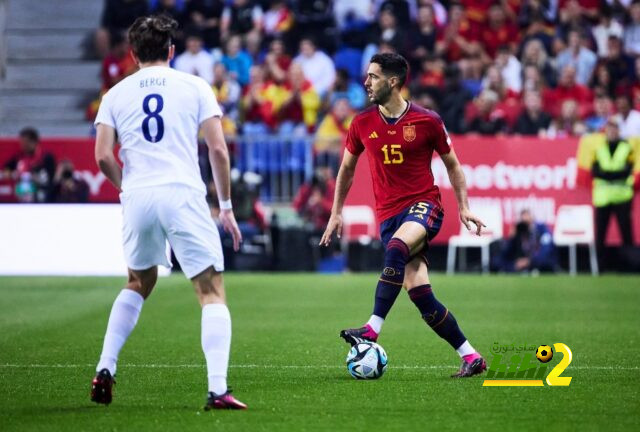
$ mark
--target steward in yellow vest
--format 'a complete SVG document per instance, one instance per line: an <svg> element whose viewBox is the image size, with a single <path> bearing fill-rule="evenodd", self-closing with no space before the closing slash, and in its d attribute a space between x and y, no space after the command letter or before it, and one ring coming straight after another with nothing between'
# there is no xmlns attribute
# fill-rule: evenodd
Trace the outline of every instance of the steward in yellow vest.
<svg viewBox="0 0 640 432"><path fill-rule="evenodd" d="M593 186L592 197L596 215L596 243L601 254L609 221L612 215L616 216L624 245L632 246L631 207L634 192L632 171L634 158L633 148L628 141L620 138L618 123L614 119L610 119L605 126L605 133L601 142L595 149L595 159L592 166Z"/></svg>

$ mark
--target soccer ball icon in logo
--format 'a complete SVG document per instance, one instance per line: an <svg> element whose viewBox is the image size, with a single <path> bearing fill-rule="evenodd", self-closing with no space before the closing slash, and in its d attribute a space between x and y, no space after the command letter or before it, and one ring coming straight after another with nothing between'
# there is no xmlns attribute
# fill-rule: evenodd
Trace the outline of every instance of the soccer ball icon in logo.
<svg viewBox="0 0 640 432"><path fill-rule="evenodd" d="M545 363L549 362L552 358L553 356L553 352L551 347L547 345L542 345L537 348L536 353L536 357L540 362Z"/></svg>
<svg viewBox="0 0 640 432"><path fill-rule="evenodd" d="M383 348L375 342L360 342L351 348L347 355L346 361L347 369L352 376L357 379L376 379L381 377L384 373L386 369L388 360L387 355Z"/></svg>

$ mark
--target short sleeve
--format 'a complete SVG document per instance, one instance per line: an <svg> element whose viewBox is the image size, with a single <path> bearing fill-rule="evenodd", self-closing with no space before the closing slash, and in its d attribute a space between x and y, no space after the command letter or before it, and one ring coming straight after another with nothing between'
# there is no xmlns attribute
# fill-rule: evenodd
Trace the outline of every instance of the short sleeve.
<svg viewBox="0 0 640 432"><path fill-rule="evenodd" d="M115 121L112 110L112 91L105 93L101 100L94 124L96 126L99 124L104 124L114 128L116 128Z"/></svg>
<svg viewBox="0 0 640 432"><path fill-rule="evenodd" d="M208 86L204 80L198 79L199 84L198 88L199 96L199 105L198 124L199 124L211 117L222 117L222 111L217 101L212 88Z"/></svg>
<svg viewBox="0 0 640 432"><path fill-rule="evenodd" d="M359 155L363 152L365 148L358 135L357 121L355 119L351 124L348 131L346 141L346 149L351 153L355 155Z"/></svg>
<svg viewBox="0 0 640 432"><path fill-rule="evenodd" d="M434 133L434 147L439 155L446 154L450 152L452 146L450 137L442 120L438 116L433 123Z"/></svg>

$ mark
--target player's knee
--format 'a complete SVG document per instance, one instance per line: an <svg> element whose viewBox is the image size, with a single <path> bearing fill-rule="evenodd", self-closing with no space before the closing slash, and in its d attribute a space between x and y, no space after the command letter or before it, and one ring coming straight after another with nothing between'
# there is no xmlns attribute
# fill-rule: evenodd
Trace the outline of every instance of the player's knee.
<svg viewBox="0 0 640 432"><path fill-rule="evenodd" d="M221 273L217 272L212 268L209 268L192 279L196 293L200 302L202 305L210 303L220 303L225 301L224 288L223 281Z"/></svg>
<svg viewBox="0 0 640 432"><path fill-rule="evenodd" d="M157 270L155 267L141 272L129 270L128 279L126 286L126 288L134 291L140 294L145 300L151 293L157 280Z"/></svg>
<svg viewBox="0 0 640 432"><path fill-rule="evenodd" d="M410 251L408 246L400 238L393 237L388 243L385 252L385 267L391 267L404 273L404 268L410 260Z"/></svg>
<svg viewBox="0 0 640 432"><path fill-rule="evenodd" d="M149 293L143 287L143 285L140 279L134 278L129 278L129 280L126 285L126 288L133 291L137 292L139 294L145 299L147 298Z"/></svg>
<svg viewBox="0 0 640 432"><path fill-rule="evenodd" d="M405 267L409 260L409 248L402 240L394 237L389 241L385 252L384 269L381 277L386 280L398 285L402 285L404 279Z"/></svg>

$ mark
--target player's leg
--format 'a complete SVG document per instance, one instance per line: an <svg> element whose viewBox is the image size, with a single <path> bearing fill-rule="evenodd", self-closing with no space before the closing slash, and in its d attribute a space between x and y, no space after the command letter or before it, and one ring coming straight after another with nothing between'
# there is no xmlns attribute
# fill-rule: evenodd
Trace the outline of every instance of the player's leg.
<svg viewBox="0 0 640 432"><path fill-rule="evenodd" d="M177 188L176 192L170 200L175 201L175 210L171 209L162 218L169 240L184 273L192 281L199 301L202 307L201 326L201 345L207 362L208 394L206 409L246 409L247 406L233 397L227 385L227 375L231 338L231 317L225 302L225 293L222 273L224 265L219 233L211 217L204 196L187 188Z"/></svg>
<svg viewBox="0 0 640 432"><path fill-rule="evenodd" d="M170 266L166 253L166 241L164 232L159 222L157 207L158 193L153 189L139 189L133 193L120 195L123 208L123 248L126 262L129 268L127 284L117 297L112 308L104 340L102 353L97 368L98 373L92 385L92 400L101 403L111 403L111 395L109 383L116 372L116 364L119 353L126 340L136 324L144 301L152 291L157 279L157 265ZM100 391L101 387L110 390ZM96 388L96 379L99 384Z"/></svg>
<svg viewBox="0 0 640 432"><path fill-rule="evenodd" d="M381 225L381 238L385 248L385 254L384 269L377 283L373 313L368 321L363 327L343 330L340 334L347 342L353 345L363 339L375 341L387 316L402 288L404 277L404 268L410 260L411 251L424 246L424 241L427 231L427 226L440 226L442 212L431 204L419 202L395 216L384 221Z"/></svg>
<svg viewBox="0 0 640 432"><path fill-rule="evenodd" d="M207 364L208 396L205 410L216 409L247 409L246 405L233 397L227 385L227 374L229 359L231 339L231 317L225 302L225 296L222 272L215 271L213 267L210 267L192 279L197 296L202 308L201 331L201 343Z"/></svg>
<svg viewBox="0 0 640 432"><path fill-rule="evenodd" d="M387 316L402 288L404 276L404 268L409 260L410 254L410 248L403 240L394 236L386 244L384 262L384 268L378 280L376 287L373 312L368 321L364 326L360 328L346 329L341 331L340 336L353 346L361 340L376 341Z"/></svg>
<svg viewBox="0 0 640 432"><path fill-rule="evenodd" d="M146 270L138 271L129 269L128 281L115 300L112 307L103 343L103 347L96 370L97 374L92 383L91 398L94 402L108 404L112 401L113 376L115 376L118 357L123 346L136 325L145 299L149 296L155 285L157 278L157 266Z"/></svg>
<svg viewBox="0 0 640 432"><path fill-rule="evenodd" d="M453 376L460 377L465 377L478 374L486 370L486 363L482 357L471 345L462 332L454 316L443 304L438 301L433 293L429 278L427 265L425 259L421 255L413 258L406 267L404 283L411 300L417 307L423 319L432 330L454 348L462 360L462 365L459 371Z"/></svg>

